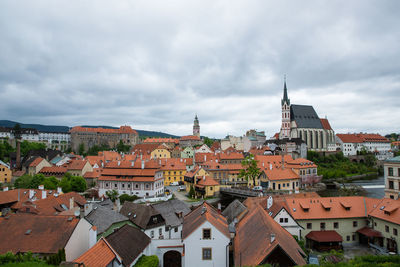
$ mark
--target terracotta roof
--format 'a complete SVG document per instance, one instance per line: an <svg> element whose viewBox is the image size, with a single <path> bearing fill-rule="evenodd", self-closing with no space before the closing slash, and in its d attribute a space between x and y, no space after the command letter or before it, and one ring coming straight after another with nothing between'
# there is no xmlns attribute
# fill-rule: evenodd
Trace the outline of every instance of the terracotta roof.
<svg viewBox="0 0 400 267"><path fill-rule="evenodd" d="M172 143L177 144L179 143L179 139L169 138L148 138L144 140L143 143Z"/></svg>
<svg viewBox="0 0 400 267"><path fill-rule="evenodd" d="M384 198L386 199L383 199L379 202L374 205L372 211L368 214L372 217L378 218L382 220L383 220L397 224L400 224L400 200L388 199Z"/></svg>
<svg viewBox="0 0 400 267"><path fill-rule="evenodd" d="M156 144L150 143L141 143L143 144L138 144L134 146L131 150L133 152L134 152L139 155L142 154L150 154L153 150L157 148L159 144L155 143Z"/></svg>
<svg viewBox="0 0 400 267"><path fill-rule="evenodd" d="M182 231L182 239L185 239L206 221L210 223L215 227L223 234L229 238L230 238L230 234L229 234L227 222L226 218L221 215L216 209L206 202L202 202L204 203L200 205L184 217L184 221Z"/></svg>
<svg viewBox="0 0 400 267"><path fill-rule="evenodd" d="M44 159L40 157L38 157L34 159L29 165L29 167L35 167L39 165Z"/></svg>
<svg viewBox="0 0 400 267"><path fill-rule="evenodd" d="M343 143L354 143L373 142L386 143L390 143L390 141L386 138L378 134L363 134L359 133L361 134L337 134L336 136L341 139Z"/></svg>
<svg viewBox="0 0 400 267"><path fill-rule="evenodd" d="M103 159L103 157L101 156L86 156L85 158L92 166L96 164L98 164L101 168L101 163Z"/></svg>
<svg viewBox="0 0 400 267"><path fill-rule="evenodd" d="M271 151L271 149L267 146L262 146L261 148L259 147L254 147L249 150L249 153L253 155L265 155L263 154L267 151Z"/></svg>
<svg viewBox="0 0 400 267"><path fill-rule="evenodd" d="M63 174L67 172L67 168L66 167L58 166L54 166L50 167L43 167L40 171L39 173L46 174L52 174L54 173Z"/></svg>
<svg viewBox="0 0 400 267"><path fill-rule="evenodd" d="M102 237L96 244L79 257L73 261L79 263L84 264L84 266L94 266L103 267L109 266L107 265L116 258L120 258L118 254L116 254L106 240Z"/></svg>
<svg viewBox="0 0 400 267"><path fill-rule="evenodd" d="M323 128L327 130L332 130L332 129L328 120L329 119L324 119L320 118L321 123Z"/></svg>
<svg viewBox="0 0 400 267"><path fill-rule="evenodd" d="M14 203L13 206L18 206L18 204L13 202L18 202L18 198L20 203L22 203L28 200L29 200L29 190L33 190L34 194L34 198L39 200L43 197L41 191L43 190L35 189L13 189L15 190L4 191L0 191L0 205L3 205L10 204ZM46 190L47 192L47 196L49 196L49 192L52 190ZM55 192L54 189L53 192Z"/></svg>
<svg viewBox="0 0 400 267"><path fill-rule="evenodd" d="M200 137L192 135L187 135L189 136L183 136L179 139L180 141L191 140L196 140L200 141L201 140Z"/></svg>
<svg viewBox="0 0 400 267"><path fill-rule="evenodd" d="M211 177L209 176L202 176L204 177L200 177L200 179L198 183L196 184L203 186L215 186L219 185L219 183Z"/></svg>
<svg viewBox="0 0 400 267"><path fill-rule="evenodd" d="M167 159L160 159L161 165L161 170L186 170L186 162L182 161L184 160L180 158L169 158Z"/></svg>
<svg viewBox="0 0 400 267"><path fill-rule="evenodd" d="M322 231L312 231L308 233L305 237L308 239L310 239L319 242L342 242L343 240L341 236L336 231L332 230L326 230Z"/></svg>
<svg viewBox="0 0 400 267"><path fill-rule="evenodd" d="M10 251L14 253L31 251L32 253L47 254L53 254L58 252L58 250L65 247L79 221L77 218L64 216L45 216L26 214L14 214L0 221L0 236L2 237L0 240L0 255Z"/></svg>
<svg viewBox="0 0 400 267"><path fill-rule="evenodd" d="M99 178L101 174L102 170L103 169L94 169L94 171L90 172L86 172L84 176L84 178Z"/></svg>
<svg viewBox="0 0 400 267"><path fill-rule="evenodd" d="M295 265L303 265L307 263L303 258L304 253L290 233L283 228L258 205L257 205L238 223L236 230L236 235L234 241L235 250L234 252L235 262L239 262L243 265L250 266L261 265L264 261L268 262L268 256L278 247L280 247Z"/></svg>
<svg viewBox="0 0 400 267"><path fill-rule="evenodd" d="M271 163L273 168L281 168L282 160L282 156L280 155L255 155L254 158L257 162L258 160L257 166L260 168L269 168ZM293 160L293 158L289 155L284 155L284 160L285 164L288 162L292 162ZM264 166L263 164L264 162Z"/></svg>
<svg viewBox="0 0 400 267"><path fill-rule="evenodd" d="M299 179L300 179L300 176L291 169L287 168L283 169L279 168L273 168L272 170L268 169L265 169L264 171L266 175L268 180L276 181L279 180Z"/></svg>
<svg viewBox="0 0 400 267"><path fill-rule="evenodd" d="M219 156L213 153L196 153L195 156L195 163L197 164L202 163L207 161L219 159Z"/></svg>
<svg viewBox="0 0 400 267"><path fill-rule="evenodd" d="M135 134L137 135L138 133L129 126L122 126L118 129L100 128L86 127L78 126L74 126L70 131L71 133L76 132L85 132L102 133L106 133L123 134L121 133Z"/></svg>
<svg viewBox="0 0 400 267"><path fill-rule="evenodd" d="M114 231L113 233L106 237L107 241L118 255L121 255L123 266L130 266L132 263L145 249L150 244L151 240L147 235L140 230L135 227L129 225L125 225L120 228Z"/></svg>
<svg viewBox="0 0 400 267"><path fill-rule="evenodd" d="M73 160L67 165L67 169L70 170L82 170L88 161L84 160Z"/></svg>
<svg viewBox="0 0 400 267"><path fill-rule="evenodd" d="M371 227L366 226L356 231L357 232L369 237L383 237L381 232L378 231L370 228Z"/></svg>
<svg viewBox="0 0 400 267"><path fill-rule="evenodd" d="M223 153L221 153L219 154L219 158L222 160L229 159L227 160L231 159L235 159L242 160L244 159L244 155L242 153L234 152L225 153L227 152Z"/></svg>
<svg viewBox="0 0 400 267"><path fill-rule="evenodd" d="M121 154L117 152L113 151L100 151L99 153L98 151L98 156L102 158L103 161L107 161L121 160L122 158Z"/></svg>

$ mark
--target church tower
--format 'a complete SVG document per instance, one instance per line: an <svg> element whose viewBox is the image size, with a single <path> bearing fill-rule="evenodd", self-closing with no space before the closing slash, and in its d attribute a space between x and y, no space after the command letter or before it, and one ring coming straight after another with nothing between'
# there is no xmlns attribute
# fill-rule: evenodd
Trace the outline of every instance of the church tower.
<svg viewBox="0 0 400 267"><path fill-rule="evenodd" d="M290 99L288 98L286 82L286 78L285 76L284 83L284 88L283 99L281 100L282 112L282 122L280 134L280 138L289 138L290 136Z"/></svg>
<svg viewBox="0 0 400 267"><path fill-rule="evenodd" d="M196 136L200 137L200 127L198 118L196 113L196 115L194 120L193 131L193 135Z"/></svg>

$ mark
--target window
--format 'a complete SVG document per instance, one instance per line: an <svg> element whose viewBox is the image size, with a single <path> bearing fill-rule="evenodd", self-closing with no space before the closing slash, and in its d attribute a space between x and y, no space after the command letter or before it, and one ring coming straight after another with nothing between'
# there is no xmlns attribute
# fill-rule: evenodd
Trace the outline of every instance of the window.
<svg viewBox="0 0 400 267"><path fill-rule="evenodd" d="M307 223L307 229L312 229L312 223Z"/></svg>
<svg viewBox="0 0 400 267"><path fill-rule="evenodd" d="M203 229L203 239L211 239L211 229Z"/></svg>
<svg viewBox="0 0 400 267"><path fill-rule="evenodd" d="M178 232L178 227L175 227L174 230L174 232Z"/></svg>
<svg viewBox="0 0 400 267"><path fill-rule="evenodd" d="M353 233L352 237L352 241L355 241L356 239L356 237Z"/></svg>
<svg viewBox="0 0 400 267"><path fill-rule="evenodd" d="M393 228L393 235L397 236L398 234L398 233L397 229Z"/></svg>
<svg viewBox="0 0 400 267"><path fill-rule="evenodd" d="M323 222L321 223L320 224L320 228L321 230L325 230L325 223Z"/></svg>
<svg viewBox="0 0 400 267"><path fill-rule="evenodd" d="M358 226L358 222L357 221L353 221L353 227L357 227Z"/></svg>
<svg viewBox="0 0 400 267"><path fill-rule="evenodd" d="M152 229L151 234L151 238L154 238L154 231Z"/></svg>
<svg viewBox="0 0 400 267"><path fill-rule="evenodd" d="M212 249L210 248L202 248L202 259L205 260L211 260L212 258Z"/></svg>
<svg viewBox="0 0 400 267"><path fill-rule="evenodd" d="M346 236L346 240L349 241L350 241L350 236Z"/></svg>
<svg viewBox="0 0 400 267"><path fill-rule="evenodd" d="M385 232L389 232L389 226L385 225Z"/></svg>
<svg viewBox="0 0 400 267"><path fill-rule="evenodd" d="M388 168L389 176L393 176L393 168L391 167Z"/></svg>
<svg viewBox="0 0 400 267"><path fill-rule="evenodd" d="M159 228L159 235L162 235L162 228Z"/></svg>
<svg viewBox="0 0 400 267"><path fill-rule="evenodd" d="M284 218L280 218L280 223L283 223L284 222Z"/></svg>
<svg viewBox="0 0 400 267"><path fill-rule="evenodd" d="M389 189L394 189L394 182L393 181L389 181Z"/></svg>
<svg viewBox="0 0 400 267"><path fill-rule="evenodd" d="M339 223L338 222L334 222L334 228L337 229L339 228Z"/></svg>

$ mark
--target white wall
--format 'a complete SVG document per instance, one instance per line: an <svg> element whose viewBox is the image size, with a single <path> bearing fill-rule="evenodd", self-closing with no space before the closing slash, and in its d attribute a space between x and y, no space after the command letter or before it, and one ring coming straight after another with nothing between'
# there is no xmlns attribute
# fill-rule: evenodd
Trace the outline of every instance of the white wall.
<svg viewBox="0 0 400 267"><path fill-rule="evenodd" d="M300 232L302 228L297 224L297 223L285 209L281 209L281 210L274 218L274 220L290 233L292 235L298 236L300 239ZM286 218L288 222L284 222ZM281 222L281 219L283 219L283 222Z"/></svg>
<svg viewBox="0 0 400 267"><path fill-rule="evenodd" d="M93 241L93 233L94 235L94 240L96 240L97 232L92 230L91 231L92 225L82 217L75 228L75 229L67 243L65 247L66 261L72 261L77 258L85 252L97 242ZM59 230L62 231L62 229Z"/></svg>
<svg viewBox="0 0 400 267"><path fill-rule="evenodd" d="M199 267L203 266L208 267L219 267L217 266L226 267L228 264L228 251L227 246L229 245L230 239L219 231L210 223L206 221L191 234L185 239L183 241L185 248L185 254L183 263L183 267L193 267L191 266ZM212 248L212 260L202 260L202 248ZM202 229L205 228L211 228L211 239L203 240L202 237L203 232Z"/></svg>

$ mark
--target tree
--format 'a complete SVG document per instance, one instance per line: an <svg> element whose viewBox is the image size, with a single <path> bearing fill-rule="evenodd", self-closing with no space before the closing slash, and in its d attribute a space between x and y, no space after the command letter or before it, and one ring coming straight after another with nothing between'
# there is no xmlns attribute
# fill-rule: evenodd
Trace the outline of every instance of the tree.
<svg viewBox="0 0 400 267"><path fill-rule="evenodd" d="M83 155L85 151L85 147L83 143L82 142L79 146L78 150L78 154L81 155Z"/></svg>
<svg viewBox="0 0 400 267"><path fill-rule="evenodd" d="M46 145L43 143L30 142L26 140L25 140L21 142L21 154L22 156L26 156L27 155L29 151L34 150L42 150L46 149Z"/></svg>
<svg viewBox="0 0 400 267"><path fill-rule="evenodd" d="M70 192L72 189L71 190L71 185L70 180L66 177L64 176L60 182L59 185L62 189L63 192L66 193Z"/></svg>
<svg viewBox="0 0 400 267"><path fill-rule="evenodd" d="M123 194L119 196L120 202L122 204L126 201L131 202L137 199L138 197L136 195L132 195L132 196L127 194Z"/></svg>
<svg viewBox="0 0 400 267"><path fill-rule="evenodd" d="M71 191L80 192L84 192L86 189L87 188L85 179L83 177L79 176L75 176L70 179Z"/></svg>
<svg viewBox="0 0 400 267"><path fill-rule="evenodd" d="M15 181L14 186L17 188L30 188L32 179L33 177L31 175L25 174L25 175L18 177Z"/></svg>
<svg viewBox="0 0 400 267"><path fill-rule="evenodd" d="M122 140L120 140L116 147L117 151L121 153L122 152L129 152L130 148L130 146L129 145L125 145Z"/></svg>
<svg viewBox="0 0 400 267"><path fill-rule="evenodd" d="M42 174L35 174L32 179L29 187L30 188L36 189L40 186L38 185L42 185L44 180L45 180L45 176Z"/></svg>
<svg viewBox="0 0 400 267"><path fill-rule="evenodd" d="M107 197L109 197L111 201L115 202L114 201L118 198L118 191L116 190L110 190L112 191L107 191L106 193Z"/></svg>
<svg viewBox="0 0 400 267"><path fill-rule="evenodd" d="M244 178L248 181L251 180L253 181L253 185L255 185L255 179L259 176L261 172L259 168L257 166L257 161L255 160L253 155L249 155L243 160L241 164L243 168L243 169L240 170L239 176L240 178Z"/></svg>
<svg viewBox="0 0 400 267"><path fill-rule="evenodd" d="M57 178L53 176L52 176L45 178L43 182L44 188L47 190L53 190L57 189L59 182Z"/></svg>
<svg viewBox="0 0 400 267"><path fill-rule="evenodd" d="M193 186L194 185L190 186L189 195L192 199L195 195L195 191Z"/></svg>
<svg viewBox="0 0 400 267"><path fill-rule="evenodd" d="M206 144L209 148L210 147L212 146L214 141L211 139L207 137L204 137L203 141L205 145Z"/></svg>

